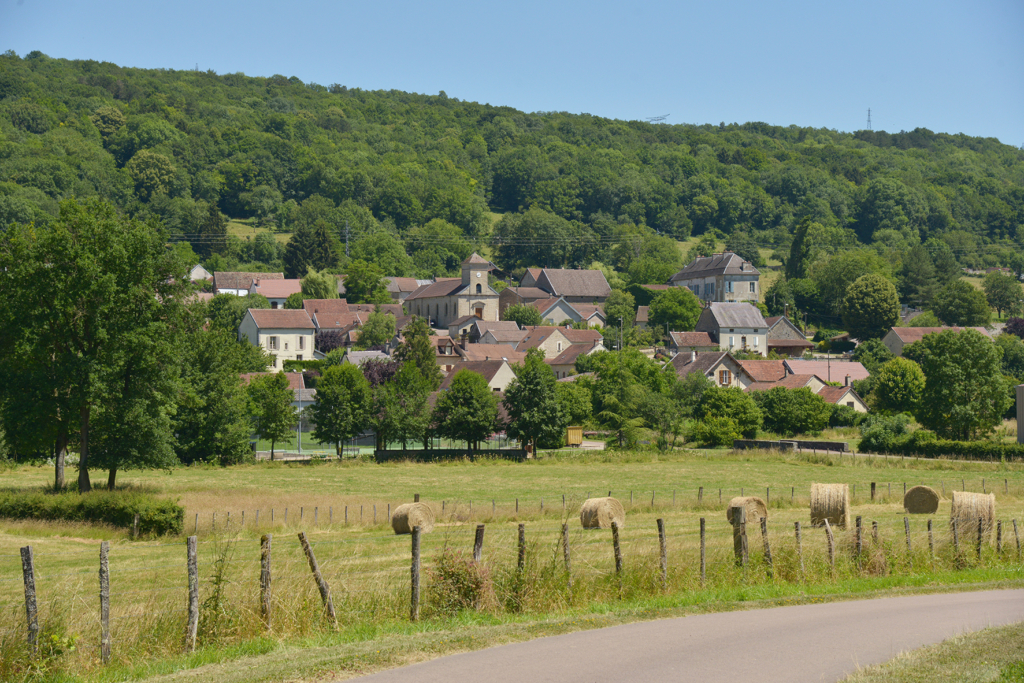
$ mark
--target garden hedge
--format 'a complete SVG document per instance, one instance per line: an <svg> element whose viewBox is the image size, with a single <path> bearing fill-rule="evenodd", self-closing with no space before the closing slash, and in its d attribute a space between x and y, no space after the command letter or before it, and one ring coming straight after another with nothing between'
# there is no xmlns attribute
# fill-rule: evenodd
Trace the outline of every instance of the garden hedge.
<svg viewBox="0 0 1024 683"><path fill-rule="evenodd" d="M122 528L132 528L135 514L139 515L139 534L165 535L182 533L184 524L184 508L173 501L157 498L145 493L117 491L95 491L85 494L74 492L56 493L46 493L42 491L0 491L0 518L99 523Z"/></svg>

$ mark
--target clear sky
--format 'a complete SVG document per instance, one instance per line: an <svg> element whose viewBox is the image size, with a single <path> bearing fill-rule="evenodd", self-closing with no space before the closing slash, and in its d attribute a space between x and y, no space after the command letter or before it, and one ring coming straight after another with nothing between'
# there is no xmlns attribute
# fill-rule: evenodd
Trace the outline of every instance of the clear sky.
<svg viewBox="0 0 1024 683"><path fill-rule="evenodd" d="M632 120L668 114L668 123L766 122L854 130L865 128L869 106L874 130L896 131L924 127L934 131L994 137L1009 145L1024 146L1024 0L866 0L859 2L732 0L693 2L520 1L514 2L379 0L375 2L145 1L0 0L0 48L23 55L37 49L53 57L101 60L135 67L214 70L218 73L295 76L306 82L437 94L531 111L565 111Z"/></svg>

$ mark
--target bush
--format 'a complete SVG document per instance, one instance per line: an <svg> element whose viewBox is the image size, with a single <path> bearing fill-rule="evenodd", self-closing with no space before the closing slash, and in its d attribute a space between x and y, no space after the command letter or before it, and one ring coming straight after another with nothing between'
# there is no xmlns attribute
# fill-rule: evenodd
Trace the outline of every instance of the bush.
<svg viewBox="0 0 1024 683"><path fill-rule="evenodd" d="M754 399L763 413L763 423L766 430L788 437L798 434L820 433L828 424L833 411L831 405L808 388L794 389L776 387L766 391L753 392Z"/></svg>
<svg viewBox="0 0 1024 683"><path fill-rule="evenodd" d="M933 432L922 429L908 435L892 438L884 449L878 448L861 440L861 452L872 452L896 455L903 455L927 458L940 458L944 457L965 460L1004 461L1024 461L1024 445L983 441L960 441L939 439Z"/></svg>
<svg viewBox="0 0 1024 683"><path fill-rule="evenodd" d="M910 420L908 416L901 414L890 416L870 415L860 424L862 439L860 445L860 450L881 453L888 453L901 439L905 437Z"/></svg>
<svg viewBox="0 0 1024 683"><path fill-rule="evenodd" d="M689 439L704 447L731 446L735 440L741 437L739 426L735 419L711 415L693 423L690 430Z"/></svg>
<svg viewBox="0 0 1024 683"><path fill-rule="evenodd" d="M837 427L851 427L860 425L866 419L867 415L859 412L850 406L835 404L832 407L832 412L829 421L829 426L834 428Z"/></svg>
<svg viewBox="0 0 1024 683"><path fill-rule="evenodd" d="M734 421L743 437L749 439L755 439L762 423L762 413L751 396L738 387L711 387L705 390L695 410L695 416L700 419L714 418L728 418Z"/></svg>
<svg viewBox="0 0 1024 683"><path fill-rule="evenodd" d="M61 493L45 493L41 491L13 492L0 492L0 518L97 523L101 523L122 528L132 528L135 514L139 515L139 533L156 535L179 534L183 532L184 509L174 501L156 498L151 495L132 491L94 491L83 495L73 491Z"/></svg>
<svg viewBox="0 0 1024 683"><path fill-rule="evenodd" d="M433 612L440 615L450 616L464 610L476 610L489 609L495 605L496 600L489 570L485 565L474 561L463 552L445 547L437 563L428 571L430 579L427 603Z"/></svg>

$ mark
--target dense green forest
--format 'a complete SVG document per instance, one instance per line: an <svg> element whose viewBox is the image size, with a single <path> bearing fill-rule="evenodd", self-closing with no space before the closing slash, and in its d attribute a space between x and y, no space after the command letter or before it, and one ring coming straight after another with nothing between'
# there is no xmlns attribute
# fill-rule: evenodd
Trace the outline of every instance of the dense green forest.
<svg viewBox="0 0 1024 683"><path fill-rule="evenodd" d="M451 274L470 249L481 248L510 272L531 265L576 267L598 262L621 274L624 284L661 281L687 258L675 242L694 235L708 235L698 251L718 240L758 259L758 248L776 251L792 280L807 279L816 260L844 250L885 263L867 268L897 278L912 247L930 243L929 254L952 254L961 268L1010 264L1024 241L1024 151L989 139L930 132L838 131L766 124L664 125L555 112L530 113L447 97L304 83L295 77L126 68L105 62L53 59L35 51L21 58L12 52L0 56L0 224L52 221L62 198L100 196L134 218L162 221L174 240L188 240L198 255L217 267L280 268L286 250L270 233L248 241L227 234L224 216L285 233L330 238L335 270L346 268L345 237L351 257L378 263L390 276Z"/></svg>

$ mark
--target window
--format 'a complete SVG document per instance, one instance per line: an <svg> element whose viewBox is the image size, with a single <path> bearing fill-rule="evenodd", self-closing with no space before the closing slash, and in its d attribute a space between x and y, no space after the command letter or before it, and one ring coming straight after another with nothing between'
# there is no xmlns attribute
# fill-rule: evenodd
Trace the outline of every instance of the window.
<svg viewBox="0 0 1024 683"><path fill-rule="evenodd" d="M274 336L270 336L268 342L268 349L272 351L278 350L279 344L278 337Z"/></svg>
<svg viewBox="0 0 1024 683"><path fill-rule="evenodd" d="M474 313L476 317L482 319L483 317L483 308L476 308L474 312Z"/></svg>
<svg viewBox="0 0 1024 683"><path fill-rule="evenodd" d="M560 352L562 351L562 342L558 342L556 343L557 351Z"/></svg>
<svg viewBox="0 0 1024 683"><path fill-rule="evenodd" d="M751 281L749 284L749 289L750 293L756 293L756 282Z"/></svg>
<svg viewBox="0 0 1024 683"><path fill-rule="evenodd" d="M300 350L304 350L305 348L305 337L300 336L298 340L298 349Z"/></svg>
<svg viewBox="0 0 1024 683"><path fill-rule="evenodd" d="M478 283L476 286L476 292L477 294L481 294L482 292L482 285Z"/></svg>
<svg viewBox="0 0 1024 683"><path fill-rule="evenodd" d="M741 348L746 349L747 347L747 338L745 335L741 337Z"/></svg>
<svg viewBox="0 0 1024 683"><path fill-rule="evenodd" d="M286 341L284 344L284 350L287 351L288 349L288 344Z"/></svg>
<svg viewBox="0 0 1024 683"><path fill-rule="evenodd" d="M274 301L275 302L271 302L271 309L278 309L278 302Z"/></svg>
<svg viewBox="0 0 1024 683"><path fill-rule="evenodd" d="M296 356L296 360L298 361L302 361L303 359L303 355L301 354L297 354Z"/></svg>
<svg viewBox="0 0 1024 683"><path fill-rule="evenodd" d="M709 298L713 298L715 291L715 286L713 282L711 283L705 283L705 295Z"/></svg>
<svg viewBox="0 0 1024 683"><path fill-rule="evenodd" d="M754 348L758 348L759 344L759 339L756 335L754 338L753 344Z"/></svg>
<svg viewBox="0 0 1024 683"><path fill-rule="evenodd" d="M725 386L731 383L730 371L726 369L719 370L719 378L718 376L720 386Z"/></svg>
<svg viewBox="0 0 1024 683"><path fill-rule="evenodd" d="M852 401L850 401L846 403L847 406L851 408L854 408L854 402Z"/></svg>
<svg viewBox="0 0 1024 683"><path fill-rule="evenodd" d="M734 347L734 338L735 337L731 336L729 338L729 344L730 348Z"/></svg>
<svg viewBox="0 0 1024 683"><path fill-rule="evenodd" d="M733 281L728 281L724 284L726 284L726 292L732 293L735 290L733 289L734 285Z"/></svg>

